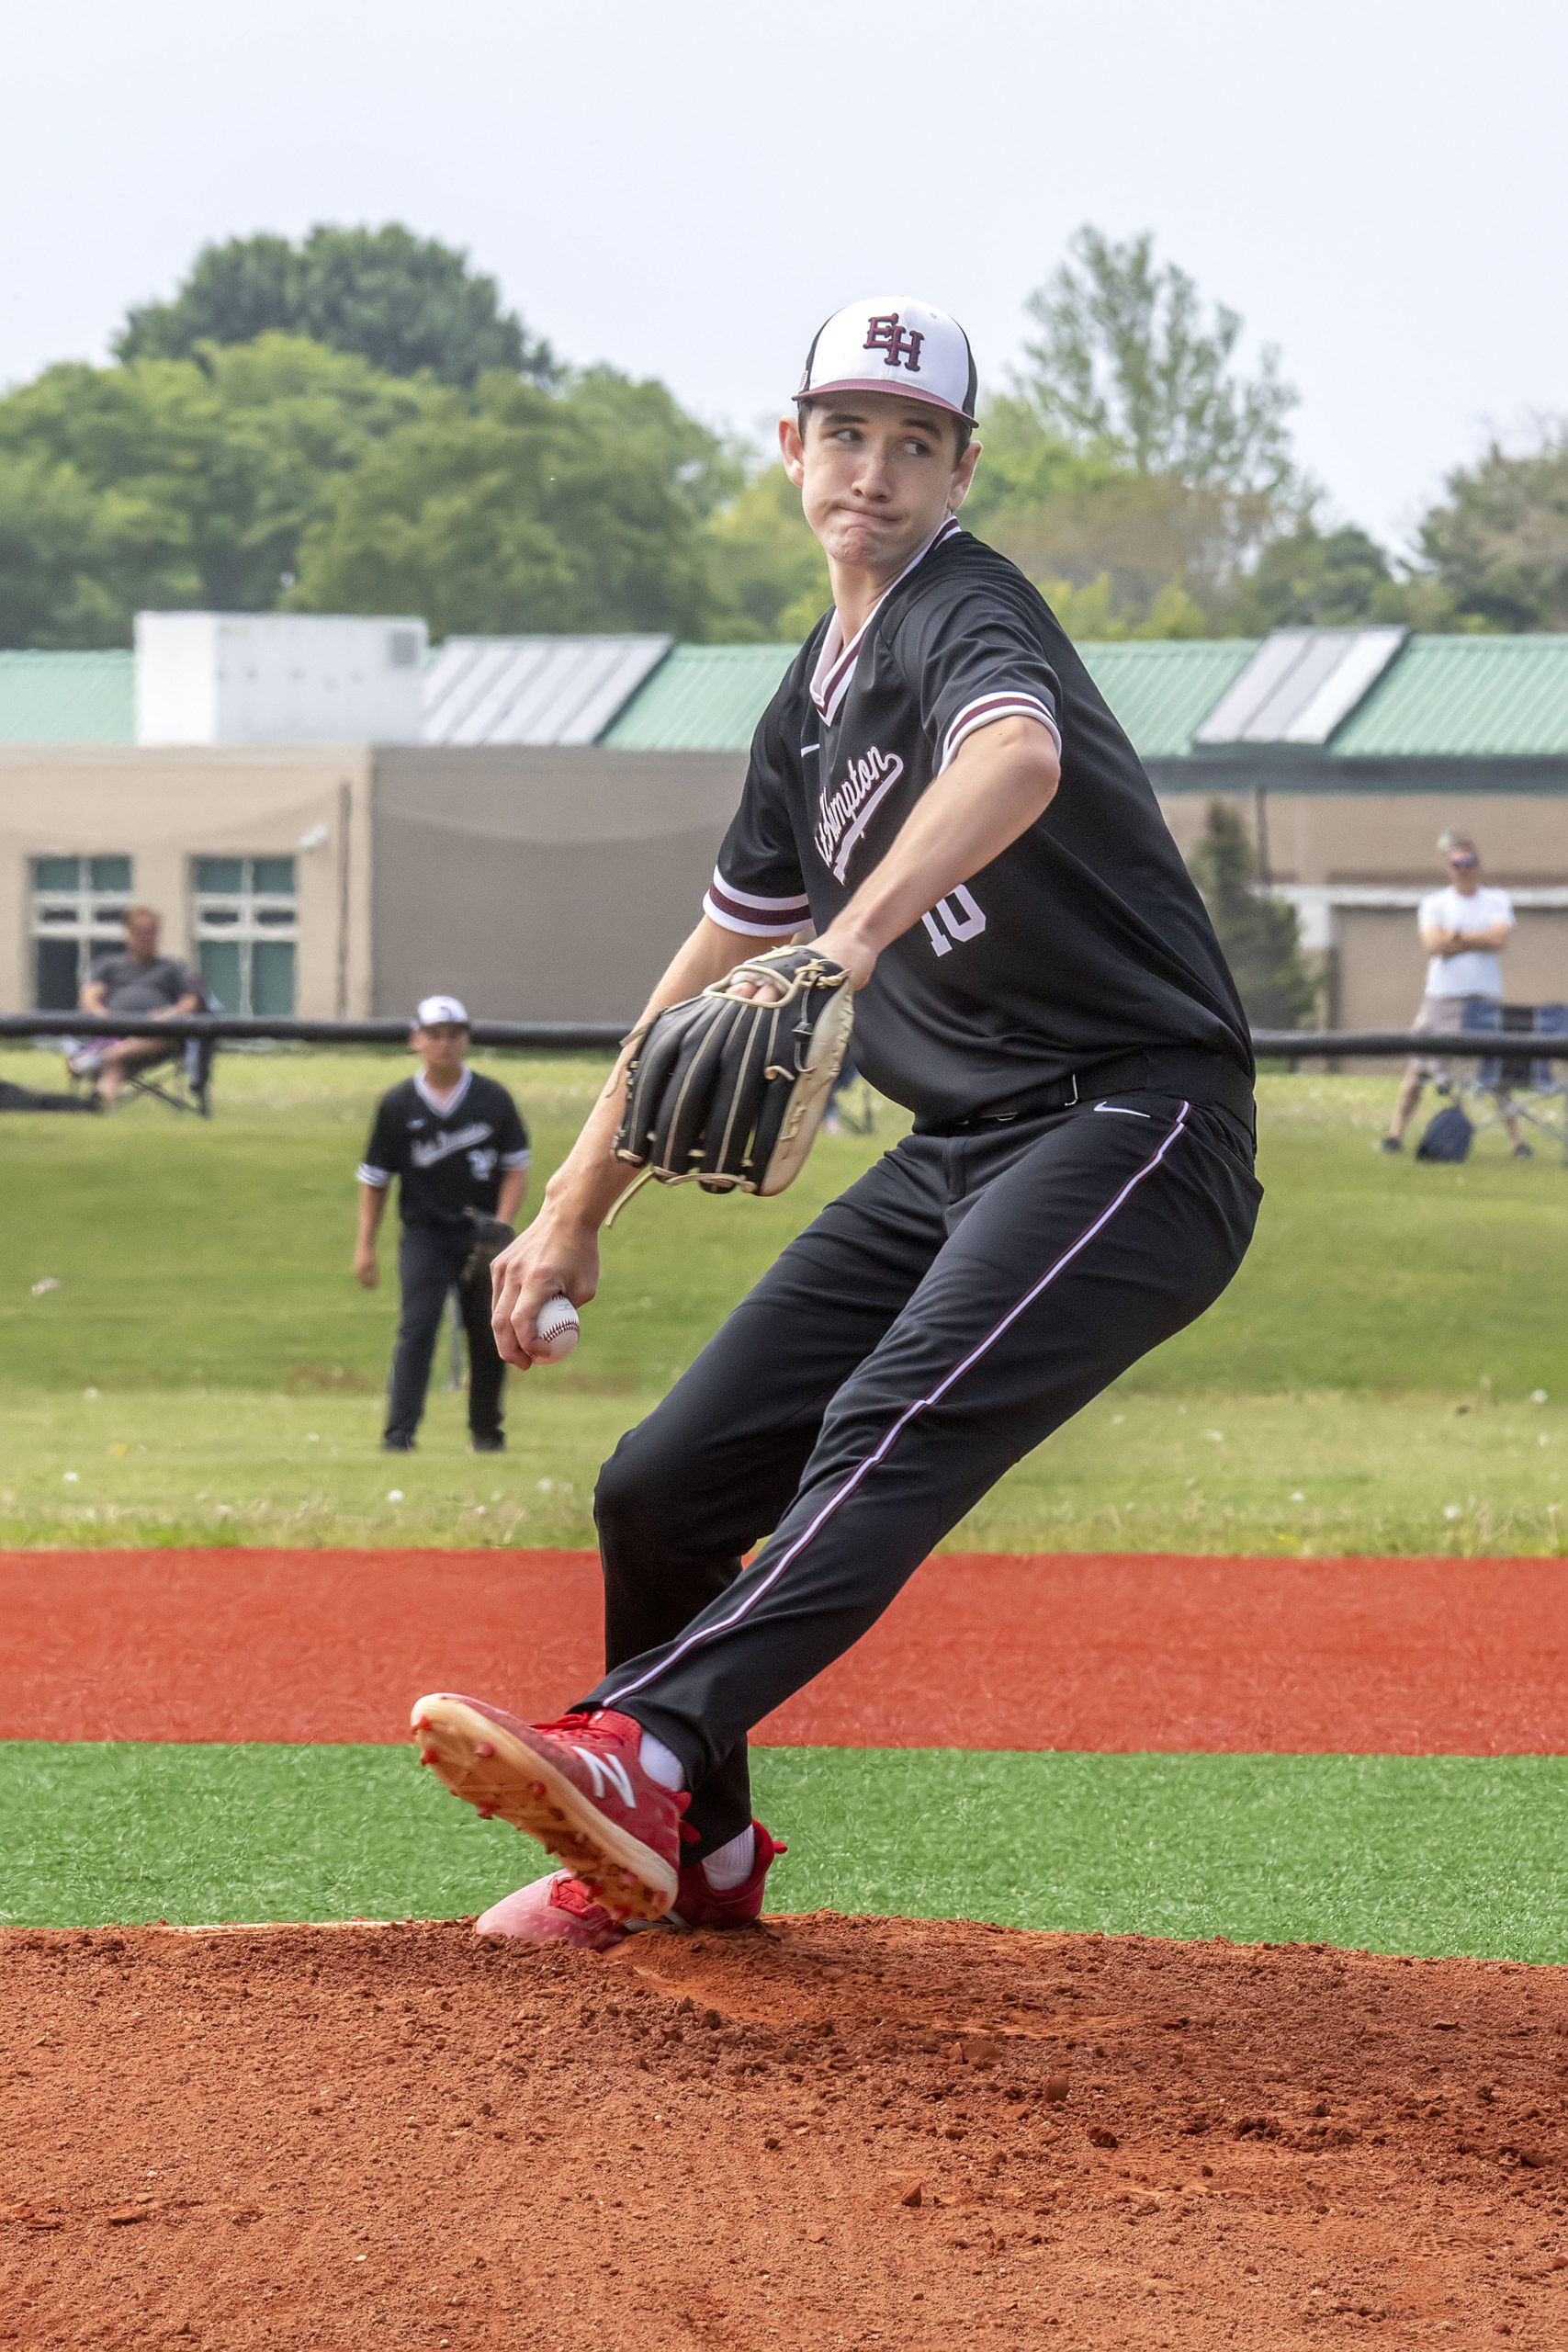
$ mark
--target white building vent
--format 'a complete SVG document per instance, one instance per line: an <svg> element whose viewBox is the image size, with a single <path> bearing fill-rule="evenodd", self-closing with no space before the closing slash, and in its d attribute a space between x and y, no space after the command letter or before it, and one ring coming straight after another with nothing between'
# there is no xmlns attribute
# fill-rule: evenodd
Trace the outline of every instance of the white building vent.
<svg viewBox="0 0 1568 2352"><path fill-rule="evenodd" d="M1407 632L1400 626L1362 629L1308 629L1278 631L1269 637L1193 734L1193 751L1235 746L1288 745L1308 748L1324 746L1379 679L1402 646Z"/></svg>
<svg viewBox="0 0 1568 2352"><path fill-rule="evenodd" d="M286 745L419 742L428 631L422 617L146 612L135 621L136 741L142 745Z"/></svg>
<svg viewBox="0 0 1568 2352"><path fill-rule="evenodd" d="M594 744L671 648L670 636L627 636L449 638L432 657L424 680L424 741L431 744L546 746Z"/></svg>

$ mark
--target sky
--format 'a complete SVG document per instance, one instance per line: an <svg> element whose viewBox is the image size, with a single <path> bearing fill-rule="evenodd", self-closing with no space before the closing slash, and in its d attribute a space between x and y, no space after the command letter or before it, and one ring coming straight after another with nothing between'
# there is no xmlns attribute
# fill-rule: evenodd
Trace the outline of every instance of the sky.
<svg viewBox="0 0 1568 2352"><path fill-rule="evenodd" d="M0 383L66 356L102 359L129 304L171 293L200 244L257 231L395 220L464 248L564 357L661 377L705 420L753 435L770 430L822 317L864 292L916 291L964 321L987 386L1002 389L1029 329L1024 304L1086 220L1120 238L1141 231L1247 321L1250 347L1272 341L1303 400L1293 420L1298 458L1325 489L1325 511L1402 545L1450 468L1568 408L1566 9L1524 0L1317 0L1312 8L1224 0L1100 0L1090 7L995 0L792 0L790 6L461 0L443 12L405 0L276 0L254 12L188 0L142 0L135 11L57 0L11 20L1 175Z"/></svg>

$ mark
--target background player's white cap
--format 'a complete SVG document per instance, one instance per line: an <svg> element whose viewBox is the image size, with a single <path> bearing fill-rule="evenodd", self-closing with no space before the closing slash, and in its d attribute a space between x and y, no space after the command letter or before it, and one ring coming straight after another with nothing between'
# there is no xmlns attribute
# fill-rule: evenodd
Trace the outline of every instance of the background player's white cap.
<svg viewBox="0 0 1568 2352"><path fill-rule="evenodd" d="M436 994L421 1001L416 1011L416 1026L428 1028L439 1023L468 1025L468 1014L463 1003L453 995Z"/></svg>
<svg viewBox="0 0 1568 2352"><path fill-rule="evenodd" d="M977 386L975 360L965 332L950 315L911 296L890 295L868 298L847 306L826 321L812 342L795 399L852 390L890 392L940 408L974 423Z"/></svg>

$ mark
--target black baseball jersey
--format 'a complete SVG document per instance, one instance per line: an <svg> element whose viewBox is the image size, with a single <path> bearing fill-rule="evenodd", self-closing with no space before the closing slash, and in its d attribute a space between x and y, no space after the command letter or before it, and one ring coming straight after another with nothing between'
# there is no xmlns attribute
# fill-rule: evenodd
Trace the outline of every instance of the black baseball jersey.
<svg viewBox="0 0 1568 2352"><path fill-rule="evenodd" d="M528 1134L512 1095L495 1080L466 1069L456 1094L445 1108L438 1108L421 1074L391 1089L380 1101L358 1180L383 1188L395 1173L400 1179L400 1214L404 1225L451 1229L463 1227L468 1207L494 1215L502 1170L527 1167L530 1157Z"/></svg>
<svg viewBox="0 0 1568 2352"><path fill-rule="evenodd" d="M787 673L758 727L740 806L724 842L705 910L720 925L753 936L831 922L885 853L922 794L973 731L1007 715L1028 715L1050 728L1061 749L1062 782L1048 809L1017 840L891 944L856 1001L854 1057L874 1086L927 1120L953 1120L1122 1053L1156 1046L1209 1049L1252 1076L1247 1022L1201 900L1168 831L1141 763L1046 604L1015 565L950 521L883 597L857 637L844 645L835 612L824 616Z"/></svg>

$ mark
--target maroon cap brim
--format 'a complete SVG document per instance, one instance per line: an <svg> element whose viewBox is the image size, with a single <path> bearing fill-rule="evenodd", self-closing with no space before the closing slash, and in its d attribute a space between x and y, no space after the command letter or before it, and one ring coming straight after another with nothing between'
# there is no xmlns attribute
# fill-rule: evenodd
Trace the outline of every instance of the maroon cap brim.
<svg viewBox="0 0 1568 2352"><path fill-rule="evenodd" d="M800 389L793 397L795 401L815 400L831 393L849 392L869 393L904 399L918 404L928 405L954 415L974 425L978 420L964 409L922 389L893 384L883 384L862 378L840 379Z"/></svg>

